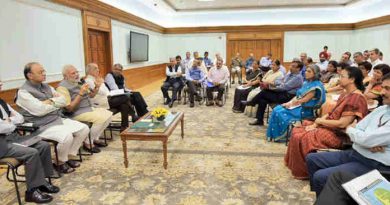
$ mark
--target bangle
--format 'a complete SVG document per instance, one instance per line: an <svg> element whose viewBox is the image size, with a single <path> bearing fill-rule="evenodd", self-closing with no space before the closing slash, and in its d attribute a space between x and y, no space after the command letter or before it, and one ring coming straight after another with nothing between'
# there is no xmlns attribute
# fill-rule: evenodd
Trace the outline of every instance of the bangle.
<svg viewBox="0 0 390 205"><path fill-rule="evenodd" d="M78 95L82 97L84 96L79 93Z"/></svg>

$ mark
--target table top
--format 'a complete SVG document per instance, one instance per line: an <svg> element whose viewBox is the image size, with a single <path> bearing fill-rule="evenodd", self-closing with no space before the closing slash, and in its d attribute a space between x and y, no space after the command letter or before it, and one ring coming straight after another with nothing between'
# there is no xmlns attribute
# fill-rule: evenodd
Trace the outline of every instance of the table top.
<svg viewBox="0 0 390 205"><path fill-rule="evenodd" d="M168 136L170 135L177 124L183 118L184 114L183 112L179 112L169 113L163 121L159 122L154 119L152 119L151 112L149 112L146 114L136 122L128 128L121 133L120 135L125 137L132 136Z"/></svg>

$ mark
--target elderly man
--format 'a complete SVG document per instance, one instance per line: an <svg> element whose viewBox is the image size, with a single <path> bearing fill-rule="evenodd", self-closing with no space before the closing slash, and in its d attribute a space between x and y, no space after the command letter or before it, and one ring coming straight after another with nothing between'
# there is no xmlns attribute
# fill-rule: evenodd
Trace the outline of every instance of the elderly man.
<svg viewBox="0 0 390 205"><path fill-rule="evenodd" d="M380 51L378 48L375 48L370 51L370 61L372 65L372 68L368 75L371 77L373 76L374 72L374 68L376 65L383 64L383 60L382 62L379 57Z"/></svg>
<svg viewBox="0 0 390 205"><path fill-rule="evenodd" d="M241 68L243 67L242 62L242 60L240 56L240 53L236 53L236 54L232 59L231 66L232 84L236 83L235 82L234 80L236 75L237 75L239 85L240 83L241 85L242 77L242 73Z"/></svg>
<svg viewBox="0 0 390 205"><path fill-rule="evenodd" d="M307 61L308 60L307 53L303 52L300 54L300 60L303 64L303 68L301 70L301 74L304 80L305 80L306 67Z"/></svg>
<svg viewBox="0 0 390 205"><path fill-rule="evenodd" d="M92 123L91 131L90 135L93 143L91 145L88 140L85 140L84 145L84 149L91 152L95 153L99 153L100 149L94 146L95 145L102 147L107 145L99 139L99 138L107 127L111 121L112 112L102 108L94 108L91 103L90 98L93 98L98 92L102 81L95 81L95 89L90 89L88 84L80 82L80 78L79 73L75 67L71 65L64 65L62 72L64 79L59 83L59 87L56 90L64 96L65 96L66 102L65 110L66 110L68 116L73 119L82 122L88 122Z"/></svg>
<svg viewBox="0 0 390 205"><path fill-rule="evenodd" d="M0 159L10 157L15 158L24 164L27 188L25 198L25 202L47 203L53 200L52 196L41 192L54 193L59 192L59 188L48 183L44 178L53 175L53 170L50 145L47 142L39 141L27 147L16 144L14 143L21 143L34 137L33 135L27 136L21 136L15 132L16 125L24 122L23 117L4 101L0 98ZM2 83L0 80L0 92L2 87Z"/></svg>
<svg viewBox="0 0 390 205"><path fill-rule="evenodd" d="M218 93L216 101L216 105L220 106L221 107L223 106L222 101L222 97L225 90L225 84L228 80L229 76L229 71L227 67L223 66L223 62L221 58L220 57L217 61L217 62L215 67L211 68L208 74L207 85L206 91L208 100L207 106L211 106L214 105L213 96L212 92L216 90Z"/></svg>
<svg viewBox="0 0 390 205"><path fill-rule="evenodd" d="M321 52L319 56L319 60L321 60L315 64L319 67L322 74L325 73L326 73L328 65L328 63L329 63L325 54Z"/></svg>
<svg viewBox="0 0 390 205"><path fill-rule="evenodd" d="M105 79L105 83L109 89L110 90L114 90L123 89L131 94L130 97L131 104L134 105L135 108L138 115L138 116L142 116L146 114L148 112L147 108L148 106L140 92L128 89L126 86L125 78L122 73L123 71L123 66L120 64L115 64L110 72L106 75Z"/></svg>
<svg viewBox="0 0 390 205"><path fill-rule="evenodd" d="M352 149L338 152L314 153L307 155L306 159L310 180L311 189L316 192L317 196L319 195L329 176L336 171L350 172L356 175L362 175L374 169L378 169L380 171L390 171L390 160L389 156L390 152L390 74L386 74L382 79L382 89L381 93L383 100L383 106L379 107L372 112L355 125L350 126L345 130L353 143Z"/></svg>
<svg viewBox="0 0 390 205"><path fill-rule="evenodd" d="M175 58L170 58L170 62L166 68L166 76L167 76L165 81L161 88L161 90L163 94L164 99L166 99L164 103L165 105L169 105L170 109L172 107L175 100L177 100L177 94L182 84L182 81L181 76L182 76L180 64L179 66ZM172 98L169 97L168 91L171 86L173 89L172 94Z"/></svg>
<svg viewBox="0 0 390 205"><path fill-rule="evenodd" d="M354 62L353 63L351 66L354 67L359 67L357 66L365 61L364 58L363 54L360 52L355 52L353 55Z"/></svg>
<svg viewBox="0 0 390 205"><path fill-rule="evenodd" d="M57 170L62 173L69 173L75 171L75 168L80 166L79 162L73 160L69 160L68 156L76 156L81 145L88 135L90 129L85 124L69 119L62 118L61 108L65 107L66 105L65 97L56 92L52 87L45 83L43 83L46 79L46 72L42 66L36 62L31 62L26 65L24 69L24 74L26 81L18 91L16 103L20 109L20 113L23 115L26 122L30 122L39 127L39 135L43 138L58 142L57 148L58 152L58 163L55 165Z"/></svg>
<svg viewBox="0 0 390 205"><path fill-rule="evenodd" d="M200 62L199 60L195 60L194 62L193 60L193 65L188 71L186 74L186 78L189 92L189 95L190 107L194 107L194 95L197 95L198 99L199 97L196 91L196 86L201 86L201 85L204 81L206 77L205 73L199 68Z"/></svg>
<svg viewBox="0 0 390 205"><path fill-rule="evenodd" d="M94 63L91 63L86 66L86 71L87 75L85 79L91 89L95 89L95 83L100 85L97 93L91 100L93 108L94 107L108 109L113 109L118 110L121 114L121 126L120 130L123 131L129 126L129 122L128 118L129 114L132 118L133 123L134 122L139 119L134 110L130 101L130 93L126 93L122 95L113 96L109 96L109 90L103 82L105 81L99 76L99 70L98 65Z"/></svg>

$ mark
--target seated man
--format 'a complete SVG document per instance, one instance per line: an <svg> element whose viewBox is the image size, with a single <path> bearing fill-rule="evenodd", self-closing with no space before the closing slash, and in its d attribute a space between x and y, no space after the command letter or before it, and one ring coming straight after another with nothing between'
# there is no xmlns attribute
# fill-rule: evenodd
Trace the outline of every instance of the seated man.
<svg viewBox="0 0 390 205"><path fill-rule="evenodd" d="M194 95L198 95L198 93L196 91L196 86L201 86L206 77L205 73L199 68L200 64L200 61L196 60L193 61L193 66L190 68L186 74L186 78L189 92L189 95L190 107L194 107ZM199 97L201 96L196 96Z"/></svg>
<svg viewBox="0 0 390 205"><path fill-rule="evenodd" d="M128 118L129 114L132 118L132 121L135 122L138 118L138 117L132 107L130 100L130 94L119 95L115 96L108 96L110 91L103 82L105 81L99 76L99 70L98 65L94 63L91 63L86 66L86 71L87 75L85 79L91 89L95 89L95 84L100 84L98 91L95 96L91 100L92 106L98 108L111 109L115 109L121 112L121 131L125 130L129 126L129 122Z"/></svg>
<svg viewBox="0 0 390 205"><path fill-rule="evenodd" d="M245 63L245 69L247 76L253 68L252 65L253 61L256 61L254 57L254 54L252 53L250 53L248 58L247 59Z"/></svg>
<svg viewBox="0 0 390 205"><path fill-rule="evenodd" d="M75 67L71 65L64 65L62 72L64 79L59 83L59 87L56 90L64 96L65 96L66 102L65 110L66 110L68 116L73 119L82 122L88 122L92 123L91 131L90 136L91 134L92 144L90 144L88 140L85 140L84 145L84 149L91 152L96 153L100 152L100 149L94 146L95 145L102 147L107 145L99 139L99 138L107 127L111 121L112 112L102 108L93 108L89 98L95 96L98 91L101 82L96 82L95 87L92 91L89 89L89 85L87 83L80 85L79 83L80 81L79 74Z"/></svg>
<svg viewBox="0 0 390 205"><path fill-rule="evenodd" d="M269 104L282 104L287 102L291 100L295 95L297 90L302 86L303 82L303 78L301 74L300 75L300 70L303 66L302 62L298 61L293 61L290 67L290 71L283 79L279 79L272 83L261 83L260 86L263 90L258 94L250 101L243 104L245 105L249 105L253 106L258 104L258 108L256 116L257 119L249 124L252 125L260 125L260 126L264 125L263 119L266 107Z"/></svg>
<svg viewBox="0 0 390 205"><path fill-rule="evenodd" d="M24 69L24 74L26 81L21 87L18 92L16 102L20 109L20 113L23 115L26 122L30 122L39 127L39 135L43 138L58 142L57 148L58 152L58 163L56 167L59 172L64 173L69 173L75 171L75 168L79 167L80 163L73 160L69 160L68 156L77 156L78 151L83 141L88 137L89 129L85 124L69 119L62 118L61 108L65 106L65 98L54 90L52 87L45 83L43 83L46 79L46 73L42 66L36 62L31 62L26 65Z"/></svg>
<svg viewBox="0 0 390 205"><path fill-rule="evenodd" d="M130 101L132 105L134 105L135 108L138 115L138 116L142 116L146 114L148 112L147 107L148 107L143 97L140 92L133 91L127 88L126 86L125 79L122 73L124 67L120 64L115 64L112 69L112 71L107 74L105 78L105 83L107 86L109 90L114 90L123 89L127 92L131 93L130 97Z"/></svg>
<svg viewBox="0 0 390 205"><path fill-rule="evenodd" d="M16 127L15 124L23 123L23 116L18 113L11 107L0 98L0 159L10 157L15 158L24 164L27 188L25 198L25 202L48 203L53 200L52 196L41 192L56 193L60 191L59 188L48 183L45 179L45 177L49 177L53 175L53 170L50 145L46 142L40 141L28 147L14 144L14 142L20 143L20 142L30 138L27 136L19 136L15 131ZM2 87L2 83L0 80L0 92Z"/></svg>
<svg viewBox="0 0 390 205"><path fill-rule="evenodd" d="M166 68L166 76L167 76L165 81L161 88L163 95L164 99L166 99L165 103L163 104L167 105L168 104L170 108L172 107L175 100L177 100L177 94L182 84L182 80L181 78L182 74L180 65L178 65L176 59L174 58L170 58L170 62ZM169 96L168 91L171 86L173 88L172 95L172 100Z"/></svg>
<svg viewBox="0 0 390 205"><path fill-rule="evenodd" d="M220 59L217 59L216 66L210 69L209 73L208 74L207 86L206 90L208 101L207 106L211 106L214 105L213 96L212 92L216 90L218 91L218 95L216 100L216 104L221 107L223 106L222 102L222 98L225 88L225 84L228 80L229 76L229 71L223 64L222 58L218 58Z"/></svg>
<svg viewBox="0 0 390 205"><path fill-rule="evenodd" d="M235 75L237 75L239 85L240 83L241 85L242 77L242 73L241 68L243 67L242 63L242 59L240 57L240 53L236 53L236 54L232 59L231 66L232 84L234 84L235 83L234 78L235 80Z"/></svg>
<svg viewBox="0 0 390 205"><path fill-rule="evenodd" d="M268 53L267 56L265 56L261 57L260 62L260 69L264 71L265 72L269 71L271 69L272 59L271 60L272 54L270 53Z"/></svg>
<svg viewBox="0 0 390 205"><path fill-rule="evenodd" d="M356 175L362 175L374 169L381 171L390 171L390 160L389 156L390 152L390 85L390 74L386 74L382 80L382 89L381 93L384 105L376 109L360 121L356 126L352 125L347 128L346 131L353 143L352 149L336 152L312 153L306 156L306 161L310 178L311 189L316 192L317 196L319 195L329 176L336 171L341 171L350 172Z"/></svg>

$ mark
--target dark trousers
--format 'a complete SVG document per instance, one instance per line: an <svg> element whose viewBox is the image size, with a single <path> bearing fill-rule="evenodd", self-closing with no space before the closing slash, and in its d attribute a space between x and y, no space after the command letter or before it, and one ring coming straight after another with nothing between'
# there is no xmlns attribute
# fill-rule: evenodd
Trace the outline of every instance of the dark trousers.
<svg viewBox="0 0 390 205"><path fill-rule="evenodd" d="M113 109L119 110L117 111L121 112L121 127L124 128L128 127L129 123L128 118L129 115L132 116L132 119L137 119L135 112L132 107L132 105L130 101L130 96L128 95L120 95L118 96L110 97L108 100L111 111Z"/></svg>
<svg viewBox="0 0 390 205"><path fill-rule="evenodd" d="M195 84L195 83L191 81L187 81L188 89L189 96L189 100L192 104L194 101L194 95L197 94L196 88L202 87L201 86L201 84L199 83Z"/></svg>
<svg viewBox="0 0 390 205"><path fill-rule="evenodd" d="M291 100L294 96L295 95L290 94L286 91L278 92L270 90L263 90L255 96L251 101L252 102L249 103L253 105L258 104L258 108L257 112L256 117L258 121L263 122L264 115L266 107L269 104L280 104L285 103Z"/></svg>
<svg viewBox="0 0 390 205"><path fill-rule="evenodd" d="M390 166L386 166L379 162L375 160L369 159L363 156L359 153L352 149L338 152L333 152L311 153L306 156L306 162L310 179L311 190L316 192L317 196L320 194L329 176L333 173L337 171L343 171L350 172L358 176L366 173L374 169L378 169L380 171L390 171Z"/></svg>
<svg viewBox="0 0 390 205"><path fill-rule="evenodd" d="M138 92L132 91L130 97L131 102L135 107L136 111L138 115L138 116L142 116L146 114L148 112L147 108L148 106L146 102L140 92Z"/></svg>
<svg viewBox="0 0 390 205"><path fill-rule="evenodd" d="M177 94L180 89L182 86L182 82L180 81L167 81L162 85L161 89L164 98L170 101L170 100L177 100ZM172 99L169 96L168 91L171 86L173 90L172 93Z"/></svg>
<svg viewBox="0 0 390 205"><path fill-rule="evenodd" d="M243 111L245 110L245 106L241 103L241 101L246 100L249 94L252 89L250 88L246 89L235 89L234 100L233 109Z"/></svg>
<svg viewBox="0 0 390 205"><path fill-rule="evenodd" d="M345 172L337 171L330 175L321 193L317 198L315 205L348 205L357 204L350 195L346 192L342 186L342 184L343 184L357 177L355 174L349 172Z"/></svg>
<svg viewBox="0 0 390 205"><path fill-rule="evenodd" d="M27 190L41 186L47 184L45 177L49 177L49 176L53 175L53 168L52 164L51 151L49 143L41 141L29 147L24 147L19 145L15 145L11 143L8 143L8 152L2 157L10 157L15 158L20 161L24 163L25 167L25 174L26 178Z"/></svg>
<svg viewBox="0 0 390 205"><path fill-rule="evenodd" d="M214 91L218 91L217 100L222 100L222 97L225 90L225 85L223 84L218 85L220 86L208 87L206 88L206 92L208 100L211 101L213 100L213 96L212 92Z"/></svg>

